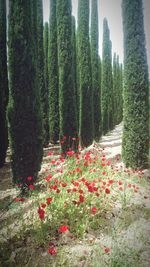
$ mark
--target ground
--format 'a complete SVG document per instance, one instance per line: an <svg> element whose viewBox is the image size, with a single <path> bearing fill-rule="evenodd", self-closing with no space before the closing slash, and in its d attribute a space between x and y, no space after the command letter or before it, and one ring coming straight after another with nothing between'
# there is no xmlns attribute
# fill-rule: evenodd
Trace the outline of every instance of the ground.
<svg viewBox="0 0 150 267"><path fill-rule="evenodd" d="M73 236L70 231L64 233L54 240L54 247L59 252L52 255L48 253L47 246L47 239L44 244L41 234L41 228L35 228L34 219L38 225L37 211L33 209L36 198L34 195L25 202L13 202L19 192L13 185L11 181L10 158L10 152L9 150L6 164L0 171L0 184L1 188L0 195L0 221L1 225L0 236L0 266L12 266L49 267L47 266L83 267L150 267L150 261L149 253L150 249L150 188L149 184L150 176L148 169L138 173L127 171L121 161L121 141L122 125L120 124L111 132L102 138L98 144L96 143L81 152L83 155L89 151L93 155L98 157L106 155L107 161L111 161L109 168L113 167L120 177L120 189L119 193L114 191L111 200L111 207L106 204L106 209L102 209L98 216L97 227L88 228L82 237ZM50 164L47 154L52 152L52 160L57 160L59 157L59 146L49 146L44 152L45 155L39 177L43 177ZM61 179L61 169L67 170L68 166L65 162L60 166L56 166L57 172L54 179ZM122 188L121 178L126 179L124 185L130 188ZM41 199L45 192L40 192ZM42 185L42 178L38 183ZM34 227L34 231L30 230Z"/></svg>

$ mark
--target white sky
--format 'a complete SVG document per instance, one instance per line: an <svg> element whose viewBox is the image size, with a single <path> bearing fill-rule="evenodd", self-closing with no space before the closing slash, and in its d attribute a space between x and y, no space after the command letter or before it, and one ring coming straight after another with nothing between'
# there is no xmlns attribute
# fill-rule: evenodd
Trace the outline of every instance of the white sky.
<svg viewBox="0 0 150 267"><path fill-rule="evenodd" d="M101 56L102 54L102 42L103 20L105 16L108 20L108 24L110 29L110 36L112 43L112 53L116 52L119 56L120 60L120 62L123 62L123 38L122 21L121 8L121 4L122 0L98 0L98 5L99 5L98 9L99 13L99 51ZM150 23L148 23L150 11L150 0L143 0L144 14L145 31L146 37L146 41L147 53L149 66L150 68ZM49 21L49 0L43 0L44 17L44 21ZM72 0L72 13L77 19L77 12L78 0Z"/></svg>

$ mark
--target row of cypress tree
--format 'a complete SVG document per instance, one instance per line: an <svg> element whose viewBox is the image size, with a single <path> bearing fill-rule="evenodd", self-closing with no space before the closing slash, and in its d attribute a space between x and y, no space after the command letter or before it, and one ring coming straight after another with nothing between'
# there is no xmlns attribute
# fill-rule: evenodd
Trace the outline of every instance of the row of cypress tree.
<svg viewBox="0 0 150 267"><path fill-rule="evenodd" d="M115 53L112 66L112 46L107 19L105 18L103 24L103 43L102 62L98 54L98 4L97 0L92 0L91 13L91 25L89 33L89 0L78 0L78 26L76 32L75 19L72 15L71 8L71 0L58 1L50 0L50 22L46 23L43 30L43 19L42 0L28 0L24 1L14 0L9 2L8 52L9 70L9 97L8 112L9 140L12 153L12 163L13 177L14 181L20 184L23 190L28 187L27 177L32 176L34 181L37 177L38 172L41 164L43 151L43 145L47 145L49 141L55 143L60 139L61 147L64 154L70 149L77 150L79 135L81 146L89 146L94 140L99 141L102 134L112 130L114 126L122 121L122 104L123 106L122 93L123 89L122 82L122 65L119 64L119 57ZM0 53L1 59L4 55L3 69L6 72L0 76L0 85L4 86L0 92L4 94L1 99L3 103L0 113L3 132L0 141L4 152L1 156L1 164L3 165L5 158L7 147L7 139L6 107L8 97L7 74L6 47L6 9L3 5L4 1L0 0L0 9L3 14L1 22L3 30L3 48L0 47ZM125 126L128 115L126 116L130 109L126 100L126 89L124 92L125 106L124 111ZM124 130L124 150L129 142L125 137L131 135ZM144 160L138 161L138 165L130 165L138 167ZM129 24L126 28L126 20L124 29L128 30ZM127 74L130 68L126 67ZM124 155L125 162L129 163ZM2 144L5 139L6 145ZM143 71L144 76L146 67ZM128 55L128 49L125 55ZM147 96L145 93L145 101ZM5 81L1 82L3 78Z"/></svg>

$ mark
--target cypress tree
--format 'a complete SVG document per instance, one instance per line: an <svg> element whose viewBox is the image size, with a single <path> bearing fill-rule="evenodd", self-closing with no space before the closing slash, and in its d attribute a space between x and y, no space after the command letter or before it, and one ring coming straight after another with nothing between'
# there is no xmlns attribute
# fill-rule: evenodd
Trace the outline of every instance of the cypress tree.
<svg viewBox="0 0 150 267"><path fill-rule="evenodd" d="M92 82L91 61L90 49L89 36L89 0L79 0L78 3L78 49L79 69L79 73L80 95L80 115L79 130L81 145L86 147L93 143L93 132L94 128L93 117L93 97Z"/></svg>
<svg viewBox="0 0 150 267"><path fill-rule="evenodd" d="M94 123L94 139L97 141L99 141L102 131L101 122L101 115L100 96L100 91L99 74L100 76L99 67L99 62L98 47L99 49L98 40L99 40L98 33L98 5L97 0L94 0L90 3L92 3L91 14L91 53L92 73L92 77L93 97L93 103Z"/></svg>
<svg viewBox="0 0 150 267"><path fill-rule="evenodd" d="M6 42L6 1L2 0L0 0L0 167L3 167L5 161L6 153L8 145L8 133L6 117L6 109L8 101L8 84L7 65L7 61Z"/></svg>
<svg viewBox="0 0 150 267"><path fill-rule="evenodd" d="M49 77L48 68L48 49L49 37L48 39L49 33L49 29L48 22L45 22L44 29L44 70L45 86L45 105L44 103L45 109L46 118L45 131L45 135L46 143L48 143L49 139L49 86L48 75Z"/></svg>
<svg viewBox="0 0 150 267"><path fill-rule="evenodd" d="M113 114L114 122L114 126L118 124L122 121L122 112L123 114L122 107L122 102L123 104L122 97L122 66L119 62L119 56L114 53L113 64L113 91L114 109Z"/></svg>
<svg viewBox="0 0 150 267"><path fill-rule="evenodd" d="M120 67L119 59L119 55L117 55L116 63L117 71L117 86L118 90L116 91L118 91L117 104L117 117L116 124L119 124L122 120L122 112L123 114L122 105L122 73L121 73L122 71Z"/></svg>
<svg viewBox="0 0 150 267"><path fill-rule="evenodd" d="M34 48L34 39L31 24L31 0L22 1L18 0L9 1L9 26L8 30L9 48L9 83L10 89L8 109L10 143L12 155L12 165L13 179L15 183L19 183L23 191L27 188L29 181L27 181L27 176L32 176L32 182L36 180L38 172L39 171L42 158L43 145L42 126L42 121L40 103L40 94L37 81L36 83L36 71L35 62L36 54Z"/></svg>
<svg viewBox="0 0 150 267"><path fill-rule="evenodd" d="M118 122L120 123L123 119L123 71L122 64L119 64L119 81L120 95L119 110L118 112L119 114Z"/></svg>
<svg viewBox="0 0 150 267"><path fill-rule="evenodd" d="M72 20L71 11L72 9L71 4L71 0L57 0L57 28L58 54L59 76L59 94L60 100L59 98L60 118L60 138L61 142L62 152L65 153L71 148L76 149L76 143L73 139L77 137L77 121L75 103L75 93L73 80L72 69L73 60L72 57L72 45L71 41L72 31Z"/></svg>
<svg viewBox="0 0 150 267"><path fill-rule="evenodd" d="M149 99L148 76L148 70L145 43L144 25L143 18L143 9L142 0L123 0L122 3L123 25L124 41L124 92L123 96L124 102L123 127L123 137L122 152L123 160L126 166L134 169L147 167L148 163L149 143Z"/></svg>
<svg viewBox="0 0 150 267"><path fill-rule="evenodd" d="M50 140L52 143L56 143L59 139L59 86L58 61L57 40L57 30L56 9L56 1L54 0L50 0L50 21L49 25L50 29L49 46L49 120L50 136Z"/></svg>
<svg viewBox="0 0 150 267"><path fill-rule="evenodd" d="M75 18L76 17L72 16L72 45L73 61L73 79L74 83L75 97L76 109L77 121L77 125L79 129L79 93L77 85L77 53L76 49L77 51L76 38L76 23Z"/></svg>
<svg viewBox="0 0 150 267"><path fill-rule="evenodd" d="M110 39L110 33L107 20L108 19L104 18L103 25L103 42L102 61L102 70L101 93L101 105L102 119L102 123L103 133L105 134L110 130L113 128L113 117L112 119L113 111L113 90L112 71L112 58L111 49L112 45Z"/></svg>
<svg viewBox="0 0 150 267"><path fill-rule="evenodd" d="M49 129L48 122L48 107L47 109L48 103L48 96L47 89L45 85L44 68L44 55L43 36L43 7L42 0L38 0L36 1L37 9L37 17L36 21L37 33L37 71L39 86L40 91L42 108L43 118L44 139L44 146L46 146L48 144L49 140L48 127Z"/></svg>
<svg viewBox="0 0 150 267"><path fill-rule="evenodd" d="M113 118L113 125L115 126L117 123L118 109L117 111L118 106L117 105L118 89L117 71L117 58L116 53L114 53L113 62L113 97L114 103Z"/></svg>

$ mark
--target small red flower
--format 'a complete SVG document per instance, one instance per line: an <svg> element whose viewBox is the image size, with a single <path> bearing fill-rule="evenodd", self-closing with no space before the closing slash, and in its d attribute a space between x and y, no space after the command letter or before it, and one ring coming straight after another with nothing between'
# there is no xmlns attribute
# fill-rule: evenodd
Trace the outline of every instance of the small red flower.
<svg viewBox="0 0 150 267"><path fill-rule="evenodd" d="M52 178L52 175L50 175L52 174L48 175L45 179L48 183Z"/></svg>
<svg viewBox="0 0 150 267"><path fill-rule="evenodd" d="M52 202L53 198L51 197L50 197L46 199L47 205L48 205Z"/></svg>
<svg viewBox="0 0 150 267"><path fill-rule="evenodd" d="M68 151L66 154L71 157L76 153L73 151Z"/></svg>
<svg viewBox="0 0 150 267"><path fill-rule="evenodd" d="M50 152L46 155L49 156L53 156L53 152Z"/></svg>
<svg viewBox="0 0 150 267"><path fill-rule="evenodd" d="M59 189L57 189L56 192L58 194L62 191Z"/></svg>
<svg viewBox="0 0 150 267"><path fill-rule="evenodd" d="M80 194L83 194L84 192L81 188L79 191Z"/></svg>
<svg viewBox="0 0 150 267"><path fill-rule="evenodd" d="M70 193L72 190L70 188L66 190L68 191L66 192Z"/></svg>
<svg viewBox="0 0 150 267"><path fill-rule="evenodd" d="M27 176L27 181L31 181L32 179L32 177L30 175L28 178Z"/></svg>
<svg viewBox="0 0 150 267"><path fill-rule="evenodd" d="M41 203L41 206L43 209L46 208L46 204L45 203Z"/></svg>
<svg viewBox="0 0 150 267"><path fill-rule="evenodd" d="M39 207L38 210L39 217L42 221L44 219L45 215L45 211Z"/></svg>
<svg viewBox="0 0 150 267"><path fill-rule="evenodd" d="M15 198L14 201L17 202L24 202L25 200L25 198Z"/></svg>
<svg viewBox="0 0 150 267"><path fill-rule="evenodd" d="M114 183L114 180L110 180L108 181L110 185Z"/></svg>
<svg viewBox="0 0 150 267"><path fill-rule="evenodd" d="M61 183L62 187L66 187L67 185L67 183L62 183L62 185Z"/></svg>
<svg viewBox="0 0 150 267"><path fill-rule="evenodd" d="M110 248L106 247L105 246L104 251L107 255L108 254L110 253Z"/></svg>
<svg viewBox="0 0 150 267"><path fill-rule="evenodd" d="M110 194L110 190L107 188L106 187L105 192L106 194Z"/></svg>
<svg viewBox="0 0 150 267"><path fill-rule="evenodd" d="M58 254L57 253L57 249L54 247L52 247L48 249L48 253L52 255Z"/></svg>
<svg viewBox="0 0 150 267"><path fill-rule="evenodd" d="M68 231L69 227L68 229L68 226L64 225L62 226L60 226L58 231L61 233L65 233L64 232Z"/></svg>
<svg viewBox="0 0 150 267"><path fill-rule="evenodd" d="M97 212L97 208L96 207L92 207L91 210L92 214L96 214Z"/></svg>
<svg viewBox="0 0 150 267"><path fill-rule="evenodd" d="M30 188L28 189L34 190L35 188L35 186L31 184L27 186Z"/></svg>
<svg viewBox="0 0 150 267"><path fill-rule="evenodd" d="M79 202L82 203L83 203L85 199L83 195L80 195L79 198Z"/></svg>

